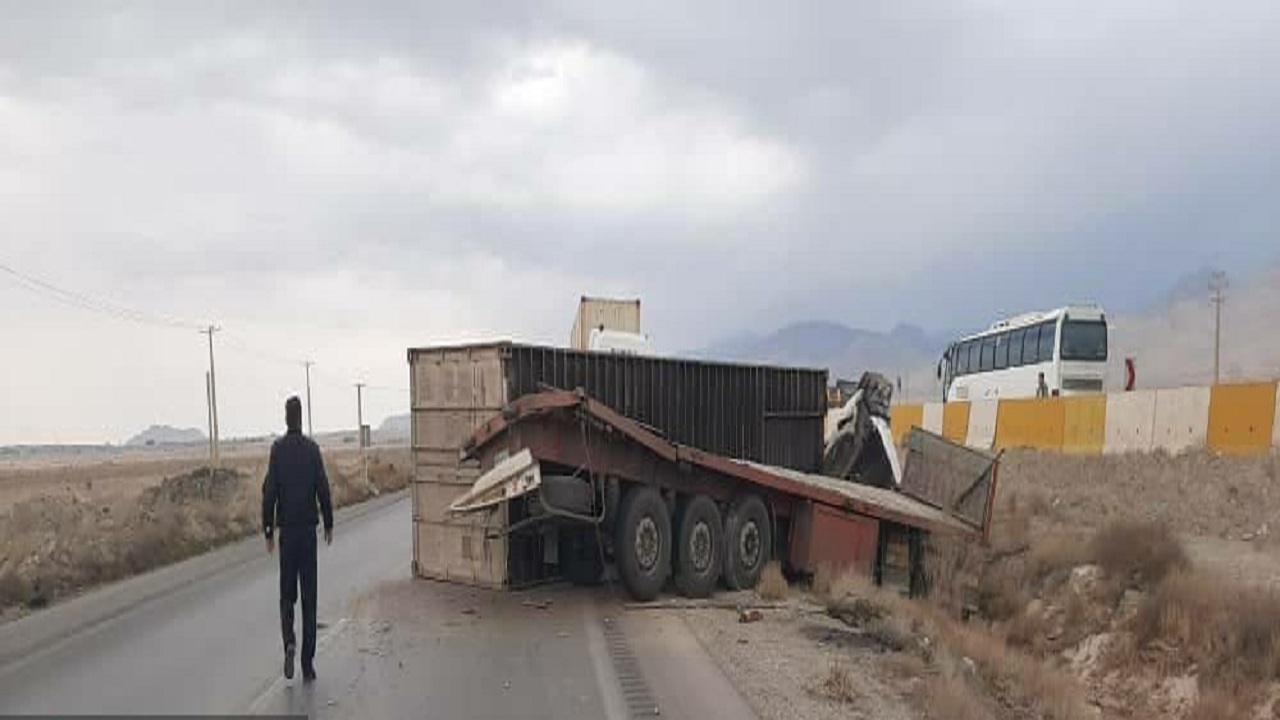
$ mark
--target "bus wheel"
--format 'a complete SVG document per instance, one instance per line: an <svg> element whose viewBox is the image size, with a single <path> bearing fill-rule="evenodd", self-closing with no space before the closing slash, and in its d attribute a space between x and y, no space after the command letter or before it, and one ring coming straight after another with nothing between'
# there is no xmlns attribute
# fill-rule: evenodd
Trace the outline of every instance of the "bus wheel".
<svg viewBox="0 0 1280 720"><path fill-rule="evenodd" d="M616 522L615 560L620 577L632 597L639 601L653 600L661 591L669 574L672 542L671 523L666 504L656 489L646 486L633 486L623 497Z"/></svg>
<svg viewBox="0 0 1280 720"><path fill-rule="evenodd" d="M737 590L754 588L757 584L764 567L772 555L772 529L764 502L757 495L745 495L735 499L731 505L725 520L725 580L730 589Z"/></svg>
<svg viewBox="0 0 1280 720"><path fill-rule="evenodd" d="M693 598L703 598L712 594L721 573L723 550L722 527L721 515L715 502L705 495L698 495L688 500L680 511L676 534L675 573L677 585L686 596Z"/></svg>

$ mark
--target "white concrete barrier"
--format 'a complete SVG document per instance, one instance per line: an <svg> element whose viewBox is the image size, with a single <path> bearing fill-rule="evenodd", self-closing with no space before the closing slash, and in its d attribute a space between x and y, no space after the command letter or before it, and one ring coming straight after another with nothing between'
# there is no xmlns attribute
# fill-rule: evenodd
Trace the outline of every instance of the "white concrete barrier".
<svg viewBox="0 0 1280 720"><path fill-rule="evenodd" d="M990 450L994 443L997 421L999 400L974 400L970 404L969 424L966 443L970 447Z"/></svg>
<svg viewBox="0 0 1280 720"><path fill-rule="evenodd" d="M1109 394L1107 398L1106 419L1106 433L1104 443L1104 453L1149 452L1153 447L1156 401L1156 392L1149 390L1132 392Z"/></svg>
<svg viewBox="0 0 1280 720"><path fill-rule="evenodd" d="M944 407L942 403L926 403L923 408L923 413L922 428L930 432L941 434L943 427L943 409Z"/></svg>
<svg viewBox="0 0 1280 720"><path fill-rule="evenodd" d="M1280 449L1280 385L1277 388L1277 397L1273 434L1272 447L1275 448Z"/></svg>
<svg viewBox="0 0 1280 720"><path fill-rule="evenodd" d="M1161 389L1156 391L1152 449L1162 449L1175 454L1188 449L1206 447L1211 393L1209 387L1186 387L1182 388Z"/></svg>

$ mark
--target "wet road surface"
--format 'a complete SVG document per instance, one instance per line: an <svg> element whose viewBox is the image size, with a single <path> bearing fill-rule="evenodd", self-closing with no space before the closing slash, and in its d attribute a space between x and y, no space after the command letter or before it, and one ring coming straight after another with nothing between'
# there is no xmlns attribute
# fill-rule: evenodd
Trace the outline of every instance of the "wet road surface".
<svg viewBox="0 0 1280 720"><path fill-rule="evenodd" d="M401 498L353 517L339 517L333 547L320 546L318 680L312 684L282 678L277 609L277 560L264 554L259 537L220 552L225 558L212 570L206 557L161 572L190 578L173 591L145 592L161 581L143 576L0 628L0 714L287 713L317 718L394 717L439 718L630 718L657 710L666 718L749 718L755 715L679 622L660 614L623 612L611 589L544 588L517 593L503 593L410 578L410 504ZM111 616L95 625L56 634L33 650L20 643L59 624L82 623L83 617L109 612ZM131 591L141 599L128 606Z"/></svg>

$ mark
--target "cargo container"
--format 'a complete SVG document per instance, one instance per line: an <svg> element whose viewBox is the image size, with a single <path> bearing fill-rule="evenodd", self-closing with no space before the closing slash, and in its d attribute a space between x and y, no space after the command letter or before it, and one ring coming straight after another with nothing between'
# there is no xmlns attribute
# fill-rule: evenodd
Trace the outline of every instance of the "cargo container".
<svg viewBox="0 0 1280 720"><path fill-rule="evenodd" d="M822 460L827 371L585 352L507 343L412 349L409 353L414 461L414 565L417 575L497 587L513 587L546 578L548 552L545 536L506 536L505 528L524 519L505 505L483 514L449 514L448 503L468 490L480 473L477 461L460 462L460 448L477 429L516 399L551 388L581 389L667 439L729 457L809 472L816 472Z"/></svg>
<svg viewBox="0 0 1280 720"><path fill-rule="evenodd" d="M622 300L582 296L570 336L570 349L585 350L589 348L590 333L593 328L618 331L636 334L641 333L640 300L636 299Z"/></svg>

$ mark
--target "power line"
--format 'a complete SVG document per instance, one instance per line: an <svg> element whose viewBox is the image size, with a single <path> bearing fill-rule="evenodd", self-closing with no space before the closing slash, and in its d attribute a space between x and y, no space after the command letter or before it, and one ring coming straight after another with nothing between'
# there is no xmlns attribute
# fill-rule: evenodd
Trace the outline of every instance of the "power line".
<svg viewBox="0 0 1280 720"><path fill-rule="evenodd" d="M62 288L39 278L17 270L9 265L0 262L0 271L14 278L21 287L36 293L74 307L142 324L171 328L200 331L205 329L204 325L184 321L163 315L136 310Z"/></svg>

